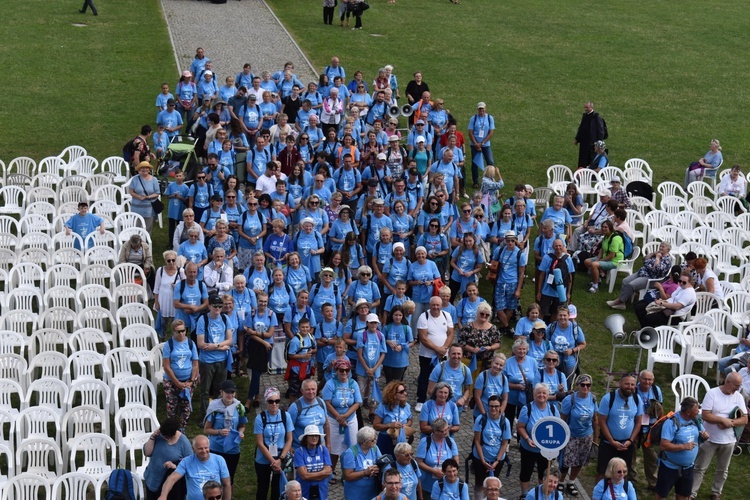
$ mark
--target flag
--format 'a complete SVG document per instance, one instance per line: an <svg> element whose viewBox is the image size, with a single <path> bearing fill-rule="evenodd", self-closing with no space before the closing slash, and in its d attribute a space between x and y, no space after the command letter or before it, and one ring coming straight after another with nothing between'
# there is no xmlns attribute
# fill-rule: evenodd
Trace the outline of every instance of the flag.
<svg viewBox="0 0 750 500"><path fill-rule="evenodd" d="M240 433L234 429L230 429L229 434L224 438L223 443L224 452L228 453L237 445L241 443Z"/></svg>
<svg viewBox="0 0 750 500"><path fill-rule="evenodd" d="M377 378L373 377L372 382L371 398L378 402L382 404L382 394L376 379Z"/></svg>
<svg viewBox="0 0 750 500"><path fill-rule="evenodd" d="M485 168L484 157L482 150L480 148L480 150L475 153L474 153L472 161L477 167L483 171L484 171Z"/></svg>
<svg viewBox="0 0 750 500"><path fill-rule="evenodd" d="M283 469L279 476L279 491L281 492L285 492L285 487L288 482L285 471Z"/></svg>
<svg viewBox="0 0 750 500"><path fill-rule="evenodd" d="M476 353L472 355L471 360L468 366L469 371L473 373L477 368L477 357Z"/></svg>
<svg viewBox="0 0 750 500"><path fill-rule="evenodd" d="M405 435L404 429L403 427L399 429L399 433L397 439L397 443L407 442L407 439Z"/></svg>

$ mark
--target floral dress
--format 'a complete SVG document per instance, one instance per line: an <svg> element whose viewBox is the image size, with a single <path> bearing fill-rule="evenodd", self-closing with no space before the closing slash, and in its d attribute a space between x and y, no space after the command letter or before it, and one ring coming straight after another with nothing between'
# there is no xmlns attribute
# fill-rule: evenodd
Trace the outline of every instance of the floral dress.
<svg viewBox="0 0 750 500"><path fill-rule="evenodd" d="M480 347L488 347L493 344L502 342L500 334L496 326L491 324L489 328L485 329L479 329L474 326L474 321L470 324L464 326L460 332L458 343L463 346ZM491 350L487 350L477 354L477 362L481 361L488 362L495 353Z"/></svg>
<svg viewBox="0 0 750 500"><path fill-rule="evenodd" d="M498 206L499 198L499 190L504 187L504 183L502 180L498 181L494 181L487 177L483 177L481 186L482 198L482 205L484 206L485 214L485 220L488 224L492 224L497 219L497 215L500 211L502 203ZM497 209L494 213L492 210L492 206L495 205Z"/></svg>

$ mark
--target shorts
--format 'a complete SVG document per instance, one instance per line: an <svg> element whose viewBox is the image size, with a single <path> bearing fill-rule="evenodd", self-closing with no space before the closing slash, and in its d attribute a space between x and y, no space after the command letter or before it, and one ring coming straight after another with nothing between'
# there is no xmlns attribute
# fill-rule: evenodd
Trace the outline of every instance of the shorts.
<svg viewBox="0 0 750 500"><path fill-rule="evenodd" d="M598 261L598 258L595 257L590 260L593 262L599 262L599 267L601 270L608 271L616 268L618 264L616 264L611 261Z"/></svg>
<svg viewBox="0 0 750 500"><path fill-rule="evenodd" d="M666 498L673 487L676 495L688 497L692 494L694 467L678 469L674 469L665 465L663 461L660 461L657 477L656 490L657 494L662 498Z"/></svg>
<svg viewBox="0 0 750 500"><path fill-rule="evenodd" d="M518 284L510 283L503 283L497 282L495 289L495 306L496 310L514 310L517 308L519 301L515 296L515 292Z"/></svg>

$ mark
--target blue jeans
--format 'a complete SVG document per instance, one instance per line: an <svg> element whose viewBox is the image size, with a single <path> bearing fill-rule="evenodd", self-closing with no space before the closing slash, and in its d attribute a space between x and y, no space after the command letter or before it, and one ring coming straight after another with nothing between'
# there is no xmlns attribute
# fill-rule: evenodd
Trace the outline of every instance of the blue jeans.
<svg viewBox="0 0 750 500"><path fill-rule="evenodd" d="M739 371L741 365L731 356L726 356L728 357L721 358L718 363L718 367L721 372L727 375L733 371Z"/></svg>
<svg viewBox="0 0 750 500"><path fill-rule="evenodd" d="M474 184L478 184L478 166L474 161L474 157L480 150L473 145L471 146L472 174L472 180ZM481 147L481 151L484 157L485 165L494 165L494 161L492 153L491 147L486 145Z"/></svg>

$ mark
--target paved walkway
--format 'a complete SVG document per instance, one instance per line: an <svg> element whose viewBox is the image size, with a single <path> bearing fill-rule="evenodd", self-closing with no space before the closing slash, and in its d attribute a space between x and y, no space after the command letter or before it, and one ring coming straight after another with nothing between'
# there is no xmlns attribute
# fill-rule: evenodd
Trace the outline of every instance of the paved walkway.
<svg viewBox="0 0 750 500"><path fill-rule="evenodd" d="M263 0L228 0L227 4L213 4L207 1L185 0L162 0L162 5L169 27L179 69L189 68L197 47L203 47L207 57L213 60L222 85L227 74L237 74L247 62L251 63L253 72L257 74L265 70L274 71L282 68L285 62L292 61L295 65L295 71L301 81L306 82L316 78L315 73L309 62ZM501 496L510 500L517 500L520 495L518 476L520 469L520 455L517 444L512 440L509 452L512 468L510 477L506 477L506 470L500 475L503 485ZM461 414L461 429L455 436L461 457L461 477L464 476L464 461L473 441L473 418L470 410ZM410 389L411 405L415 406L418 369L418 357L415 348L411 354L411 364L407 372L405 381ZM285 390L286 384L280 375L266 375L262 376L261 387L276 386ZM343 500L343 486L340 482L329 490L329 498L333 500ZM231 19L217 23L220 28L207 29L211 20L221 19ZM580 500L590 500L578 484L581 491ZM243 392L248 379L239 380ZM418 414L414 415L414 427L418 430ZM417 432L414 443L415 449L419 436ZM473 477L468 482L473 485Z"/></svg>

